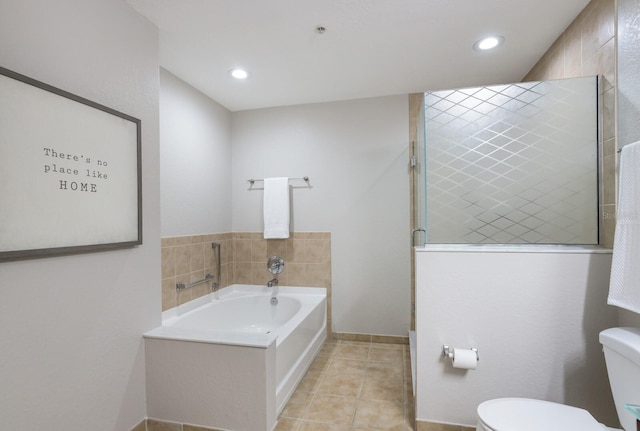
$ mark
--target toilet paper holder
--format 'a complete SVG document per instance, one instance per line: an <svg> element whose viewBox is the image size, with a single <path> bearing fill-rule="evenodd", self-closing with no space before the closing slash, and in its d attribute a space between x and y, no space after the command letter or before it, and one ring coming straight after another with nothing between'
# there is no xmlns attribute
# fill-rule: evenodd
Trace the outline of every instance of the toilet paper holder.
<svg viewBox="0 0 640 431"><path fill-rule="evenodd" d="M454 349L447 345L443 345L443 356L452 359L454 359ZM478 349L476 348L470 348L476 355L476 360L479 361Z"/></svg>

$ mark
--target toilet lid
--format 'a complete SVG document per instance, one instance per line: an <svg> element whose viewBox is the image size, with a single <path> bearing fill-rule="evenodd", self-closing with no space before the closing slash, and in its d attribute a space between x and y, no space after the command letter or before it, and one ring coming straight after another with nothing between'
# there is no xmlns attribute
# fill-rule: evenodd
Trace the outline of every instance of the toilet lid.
<svg viewBox="0 0 640 431"><path fill-rule="evenodd" d="M479 420L488 428L494 431L581 431L603 431L603 426L596 421L586 410L556 403L540 400L516 398L504 398L485 401L479 405L477 411Z"/></svg>

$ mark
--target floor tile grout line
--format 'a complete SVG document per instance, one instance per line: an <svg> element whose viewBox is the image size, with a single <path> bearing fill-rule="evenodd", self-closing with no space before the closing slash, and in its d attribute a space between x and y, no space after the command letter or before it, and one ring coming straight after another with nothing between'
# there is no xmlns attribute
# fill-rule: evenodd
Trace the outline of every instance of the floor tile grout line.
<svg viewBox="0 0 640 431"><path fill-rule="evenodd" d="M402 363L401 372L398 377L394 372L394 378L399 380L401 387L401 399L391 400L366 399L362 398L364 385L367 378L367 371L371 363L387 363L394 368L398 365L391 365L396 361L390 360L373 360L371 353L374 347L374 342L354 342L343 340L336 342L322 354L329 356L326 365L320 369L318 378L310 393L311 397L305 405L301 414L302 418L287 418L295 422L295 431L301 430L305 422L310 423L336 424L332 422L317 421L306 418L315 398L320 395L344 398L353 398L355 401L355 408L353 413L351 425L344 424L352 430L355 430L356 423L355 422L359 404L368 401L375 402L401 404L403 415L402 421L403 425L406 430L412 430L413 426L409 417L409 404L411 400L407 392L407 386L410 382L407 376L406 352L406 348L397 348L394 346L385 346L390 351L396 351L400 350L402 353ZM356 397L334 394L324 394L319 392L319 388L329 372L334 359L340 359L362 361L364 362L362 380ZM340 345L349 346L367 346L367 355L365 359L359 359L338 353ZM376 377L368 376L372 379L377 379Z"/></svg>

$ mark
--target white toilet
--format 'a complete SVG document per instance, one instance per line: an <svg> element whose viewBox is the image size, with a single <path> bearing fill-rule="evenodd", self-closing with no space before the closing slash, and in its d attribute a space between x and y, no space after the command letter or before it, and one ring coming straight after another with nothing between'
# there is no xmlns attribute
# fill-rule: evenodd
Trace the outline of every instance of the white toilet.
<svg viewBox="0 0 640 431"><path fill-rule="evenodd" d="M546 401L520 398L502 398L483 402L478 406L477 413L478 418L477 431L601 431L609 429L595 420L586 410ZM640 404L640 328L612 328L601 332L599 338L603 347L610 383L619 420L625 431L636 431L636 418L624 408L626 404Z"/></svg>

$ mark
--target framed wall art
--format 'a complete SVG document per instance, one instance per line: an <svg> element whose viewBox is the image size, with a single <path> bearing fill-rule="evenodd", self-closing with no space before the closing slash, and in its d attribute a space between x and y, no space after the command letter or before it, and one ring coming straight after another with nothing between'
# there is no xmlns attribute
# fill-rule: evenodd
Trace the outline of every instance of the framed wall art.
<svg viewBox="0 0 640 431"><path fill-rule="evenodd" d="M141 184L141 121L123 113L6 69L0 67L0 260L96 251L137 245L142 243Z"/></svg>

